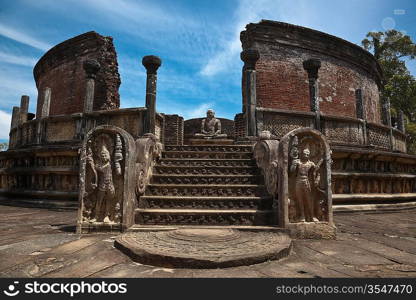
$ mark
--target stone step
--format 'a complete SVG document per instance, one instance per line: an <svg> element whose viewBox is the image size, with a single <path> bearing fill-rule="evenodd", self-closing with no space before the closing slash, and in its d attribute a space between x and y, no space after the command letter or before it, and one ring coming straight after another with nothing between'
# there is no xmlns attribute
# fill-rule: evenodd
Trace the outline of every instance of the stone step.
<svg viewBox="0 0 416 300"><path fill-rule="evenodd" d="M177 167L175 166L183 167L187 167L191 166L198 167L196 166L205 167L256 167L256 162L252 159L185 159L180 159L182 158L174 159L163 158L158 161L158 166L169 167Z"/></svg>
<svg viewBox="0 0 416 300"><path fill-rule="evenodd" d="M219 184L262 184L263 180L262 176L256 175L218 175L194 175L174 174L176 175L168 174L157 174L152 176L151 182L157 184L204 184L208 185Z"/></svg>
<svg viewBox="0 0 416 300"><path fill-rule="evenodd" d="M149 184L146 189L145 196L201 196L224 197L234 197L232 196L243 197L249 196L252 197L262 197L267 195L264 185L252 184L236 185L228 184L216 185L218 184L209 185L173 184Z"/></svg>
<svg viewBox="0 0 416 300"><path fill-rule="evenodd" d="M260 173L259 169L255 167L249 166L240 167L218 166L213 167L197 166L183 166L185 167L177 166L164 166L156 165L153 170L155 170L153 174L168 175L208 175L259 175Z"/></svg>
<svg viewBox="0 0 416 300"><path fill-rule="evenodd" d="M191 159L252 159L253 157L252 152L223 152L201 151L163 151L162 156L164 158L179 158L186 159L184 158Z"/></svg>
<svg viewBox="0 0 416 300"><path fill-rule="evenodd" d="M272 206L272 197L205 197L183 196L141 196L139 203L139 208L168 209L178 208L181 209L254 209L269 210Z"/></svg>
<svg viewBox="0 0 416 300"><path fill-rule="evenodd" d="M245 210L224 210L180 209L143 209L139 208L135 210L135 222L144 225L224 225L239 225L246 226L269 225L273 216L272 211L264 210L247 209Z"/></svg>
<svg viewBox="0 0 416 300"><path fill-rule="evenodd" d="M252 146L248 145L178 145L180 146L172 145L166 145L165 147L165 151L191 151L200 152L202 151L209 152L252 152Z"/></svg>

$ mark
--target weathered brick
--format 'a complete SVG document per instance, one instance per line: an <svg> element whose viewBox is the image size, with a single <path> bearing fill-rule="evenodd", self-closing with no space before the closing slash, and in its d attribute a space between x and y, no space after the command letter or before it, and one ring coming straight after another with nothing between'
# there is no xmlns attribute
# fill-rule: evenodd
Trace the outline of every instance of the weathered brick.
<svg viewBox="0 0 416 300"><path fill-rule="evenodd" d="M321 60L322 65L319 71L319 90L321 111L330 115L356 117L356 105L355 90L362 89L365 109L365 116L369 121L381 123L381 107L379 101L378 83L381 75L381 69L372 55L358 46L336 37L310 29L284 23L268 21L263 21L256 24L249 24L241 35L243 49L254 48L260 52L260 59L256 62L257 80L257 105L261 107L302 111L310 111L310 105L307 73L304 69L302 64L306 59L317 58ZM243 93L245 91L243 79Z"/></svg>
<svg viewBox="0 0 416 300"><path fill-rule="evenodd" d="M84 104L86 75L83 66L83 62L87 59L95 59L100 63L101 67L97 74L95 86L94 106L93 110L100 110L105 103L111 103L114 108L118 108L120 104L118 89L120 84L120 78L118 70L117 56L112 42L112 38L102 36L95 32L88 32L58 44L51 49L39 60L34 69L34 75L39 94L37 105L37 116L40 117L43 103L43 92L48 86L51 90L50 115L58 115L82 112Z"/></svg>

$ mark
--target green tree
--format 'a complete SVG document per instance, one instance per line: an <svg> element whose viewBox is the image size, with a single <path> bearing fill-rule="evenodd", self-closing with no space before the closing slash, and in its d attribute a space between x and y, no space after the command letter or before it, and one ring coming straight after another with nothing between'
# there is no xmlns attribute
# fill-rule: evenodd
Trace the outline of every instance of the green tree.
<svg viewBox="0 0 416 300"><path fill-rule="evenodd" d="M409 36L395 30L390 30L385 32L369 32L366 37L362 42L363 47L374 54L382 69L383 75L381 90L381 99L384 103L385 99L390 99L392 116L394 116L398 110L402 110L407 120L406 129L408 133L409 143L409 152L416 153L416 81L414 76L412 76L406 66L405 59L414 59L416 56L416 45Z"/></svg>

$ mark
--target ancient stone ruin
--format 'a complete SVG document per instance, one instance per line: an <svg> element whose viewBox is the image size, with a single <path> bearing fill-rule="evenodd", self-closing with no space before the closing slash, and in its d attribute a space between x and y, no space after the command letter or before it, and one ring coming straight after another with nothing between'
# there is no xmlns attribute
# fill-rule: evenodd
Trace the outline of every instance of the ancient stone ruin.
<svg viewBox="0 0 416 300"><path fill-rule="evenodd" d="M264 20L258 23L249 23L241 34L243 67L242 74L242 111L232 120L216 117L214 110L209 110L206 117L185 120L179 115L171 115L156 111L157 71L163 61L157 56L145 56L141 61L147 72L146 98L143 107L121 109L118 91L120 83L116 53L111 38L89 32L65 41L49 50L35 66L34 73L38 94L36 115L28 112L29 98L23 95L20 107L13 107L9 150L0 154L0 191L3 195L31 198L74 200L79 202L78 233L101 232L125 232L116 240L116 246L136 260L154 264L177 266L188 264L198 267L232 266L282 257L290 253L292 239L336 239L336 228L332 217L333 211L366 210L404 206L416 198L416 157L406 154L406 137L403 126L392 127L387 103L380 103L381 69L374 57L360 47L339 38L311 29L279 22ZM170 245L178 243L174 252ZM197 248L189 250L190 244Z"/></svg>

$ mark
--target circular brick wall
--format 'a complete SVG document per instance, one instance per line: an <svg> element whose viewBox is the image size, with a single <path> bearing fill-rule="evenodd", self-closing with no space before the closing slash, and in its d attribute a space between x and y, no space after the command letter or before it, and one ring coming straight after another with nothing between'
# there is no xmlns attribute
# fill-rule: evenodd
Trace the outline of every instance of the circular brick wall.
<svg viewBox="0 0 416 300"><path fill-rule="evenodd" d="M319 90L321 111L330 115L356 117L356 101L355 90L361 89L363 93L365 118L370 122L381 123L381 106L379 102L379 92L378 85L382 77L380 67L372 55L360 47L342 39L314 30L285 23L264 20L260 22L248 24L245 31L241 32L241 38L243 49L254 48L259 51L260 57L256 64L257 78L257 106L261 107L299 111L310 111L310 107L307 72L303 68L303 61L312 58L320 59L322 66L319 71Z"/></svg>
<svg viewBox="0 0 416 300"><path fill-rule="evenodd" d="M94 110L100 110L105 102L110 103L115 107L119 107L120 103L118 90L120 83L120 77L118 71L117 56L112 42L112 38L102 36L95 32L88 32L65 41L53 47L39 60L34 69L34 76L38 90L37 117L41 116L44 95L46 88L51 88L50 109L49 115L57 115L78 113L83 111L86 81L86 75L83 66L83 62L87 59L95 59L100 63L101 67L97 74L95 86Z"/></svg>

